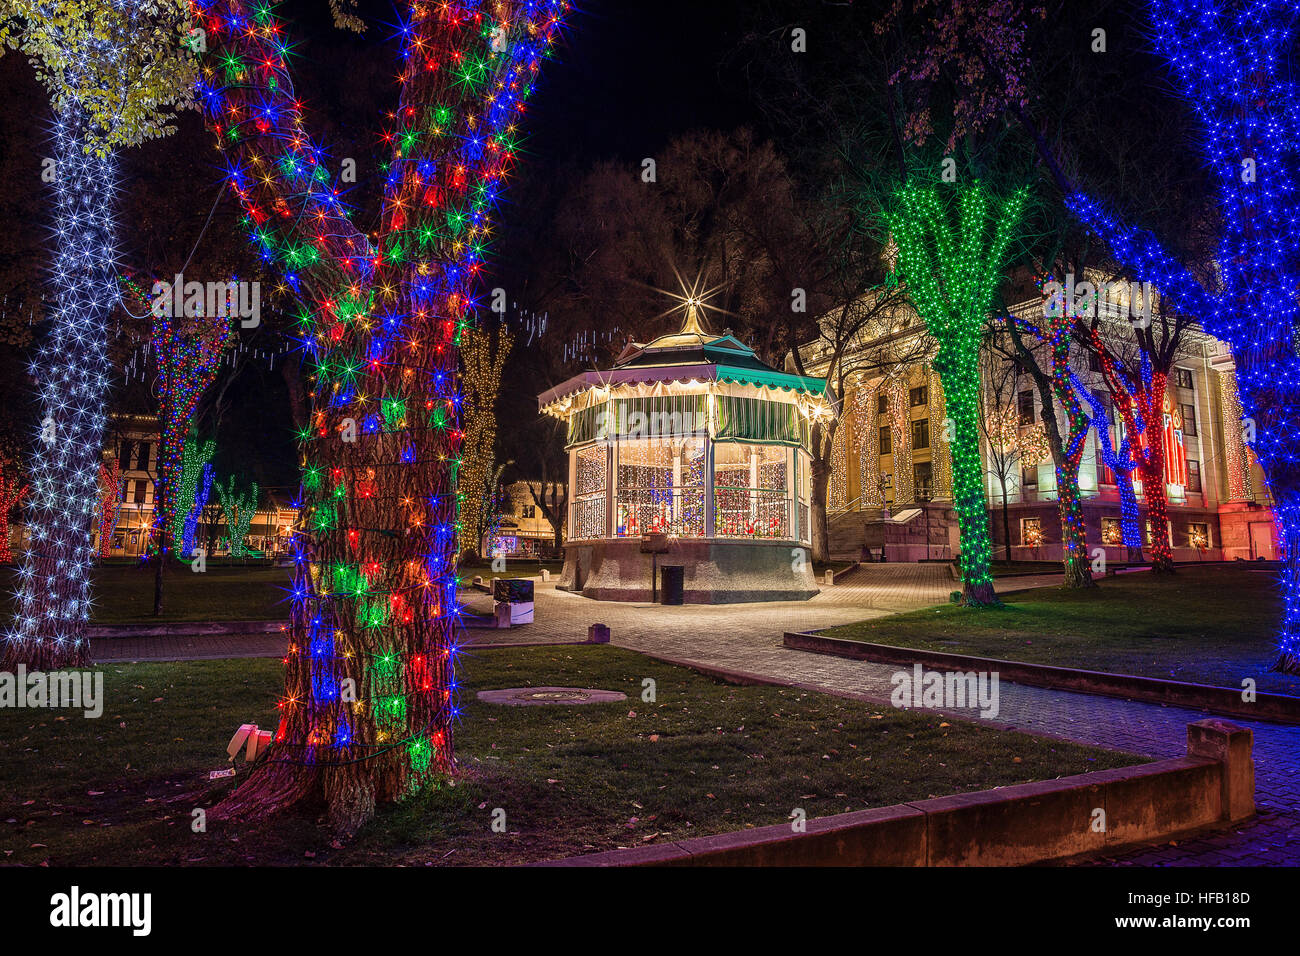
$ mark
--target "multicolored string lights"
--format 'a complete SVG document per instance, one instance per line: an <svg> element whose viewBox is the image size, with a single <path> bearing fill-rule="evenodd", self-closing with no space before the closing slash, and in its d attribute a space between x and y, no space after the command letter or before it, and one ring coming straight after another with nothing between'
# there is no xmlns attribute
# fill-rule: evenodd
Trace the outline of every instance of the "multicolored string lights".
<svg viewBox="0 0 1300 956"><path fill-rule="evenodd" d="M400 798L453 766L457 511L453 480L463 441L457 350L471 316L492 230L491 217L517 153L528 98L567 11L564 0L406 3L398 23L400 101L385 130L384 197L379 229L372 238L354 226L333 166L308 132L289 75L290 44L271 4L238 0L195 0L210 48L198 94L227 161L225 176L244 206L244 222L261 261L283 274L283 289L296 300L297 334L313 367L311 424L300 436L305 458L298 530L293 540L295 571L285 689L274 745L251 781L228 800L228 812L246 814L284 804L287 791L322 790L337 824L352 825L368 816L376 803Z"/></svg>

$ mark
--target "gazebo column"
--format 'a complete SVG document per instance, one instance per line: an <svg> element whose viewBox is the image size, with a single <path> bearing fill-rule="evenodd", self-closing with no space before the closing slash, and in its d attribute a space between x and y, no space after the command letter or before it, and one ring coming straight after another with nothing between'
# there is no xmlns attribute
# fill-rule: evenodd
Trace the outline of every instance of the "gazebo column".
<svg viewBox="0 0 1300 956"><path fill-rule="evenodd" d="M715 496L714 477L715 473L714 460L714 444L711 438L705 436L705 466L704 537L709 538L715 537Z"/></svg>

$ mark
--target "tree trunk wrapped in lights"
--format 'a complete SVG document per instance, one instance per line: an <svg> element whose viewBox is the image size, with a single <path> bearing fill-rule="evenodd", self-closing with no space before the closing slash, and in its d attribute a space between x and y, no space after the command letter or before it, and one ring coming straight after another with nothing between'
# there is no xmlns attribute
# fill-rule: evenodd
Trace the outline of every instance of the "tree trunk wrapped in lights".
<svg viewBox="0 0 1300 956"><path fill-rule="evenodd" d="M1030 332L1048 346L1051 358L1050 379L1054 401L1066 414L1067 434L1058 444L1051 443L1055 474L1058 514L1061 526L1065 587L1086 588L1095 586L1091 572L1082 507L1079 473L1092 421L1079 401L1070 364L1070 346L1076 319L1062 297L1047 301L1046 321L1040 326L1018 317L1007 319L1016 328ZM1044 427L1057 428L1045 403L1042 413Z"/></svg>
<svg viewBox="0 0 1300 956"><path fill-rule="evenodd" d="M14 561L9 541L10 524L9 517L12 510L21 503L28 490L28 486L21 483L20 479L8 477L0 474L0 564L9 564Z"/></svg>
<svg viewBox="0 0 1300 956"><path fill-rule="evenodd" d="M324 796L336 827L350 831L370 816L378 803L400 799L453 769L456 502L452 476L462 454L457 354L484 261L491 216L516 153L525 103L568 6L561 0L496 3L489 12L467 4L409 4L401 17L401 101L383 138L390 148L380 229L374 241L354 227L323 152L308 135L288 74L289 46L270 7L231 0L197 0L212 52L198 90L219 143L229 151L228 183L243 202L250 235L263 261L282 270L285 289L297 298L298 333L313 363L310 424L301 435L305 458L299 529L294 537L295 583L281 718L272 749L247 782L215 809L217 817L267 814L312 793Z"/></svg>
<svg viewBox="0 0 1300 956"><path fill-rule="evenodd" d="M99 474L100 483L99 520L99 557L108 557L111 553L111 539L119 522L125 495L125 483L121 475L120 461L114 456L108 464L101 464Z"/></svg>
<svg viewBox="0 0 1300 956"><path fill-rule="evenodd" d="M108 314L119 299L114 268L117 252L114 214L118 186L114 150L171 132L168 104L186 105L193 85L192 62L176 31L182 4L175 0L9 0L0 7L0 39L29 55L54 107L53 142L56 250L52 323L31 370L39 386L40 424L31 464L32 494L29 503L30 546L21 571L13 625L7 632L0 666L46 670L87 665L90 658L85 634L91 603L92 526L99 511L99 467L111 370L106 355Z"/></svg>
<svg viewBox="0 0 1300 956"><path fill-rule="evenodd" d="M248 549L245 543L251 521L256 511L258 500L258 485L254 482L247 494L241 493L236 489L235 478L231 476L226 486L216 481L216 486L227 528L229 553L231 557L243 557L247 555Z"/></svg>
<svg viewBox="0 0 1300 956"><path fill-rule="evenodd" d="M5 667L23 663L30 668L44 670L86 666L90 661L85 629L90 618L92 549L90 527L99 505L99 463L106 422L106 400L109 384L106 319L117 290L112 252L116 243L114 211L117 182L112 158L85 154L89 119L72 104L59 113L55 128L57 262L52 326L31 370L39 387L41 429L31 465L32 489L27 520L31 541L21 569L14 625L8 636Z"/></svg>
<svg viewBox="0 0 1300 956"><path fill-rule="evenodd" d="M1157 51L1168 60L1176 88L1190 106L1195 119L1195 144L1216 186L1219 229L1214 272L1208 287L1164 249L1156 236L1113 219L1094 199L1077 192L1067 198L1070 208L1107 242L1113 254L1141 279L1152 282L1174 307L1198 318L1207 332L1231 344L1247 427L1255 436L1254 450L1268 478L1286 563L1281 583L1284 597L1277 668L1300 675L1300 459L1296 438L1300 425L1300 359L1295 334L1300 322L1300 223L1294 212L1300 203L1300 171L1295 162L1297 91L1293 78L1293 53L1300 13L1292 0L1269 0L1248 4L1219 0L1148 0Z"/></svg>
<svg viewBox="0 0 1300 956"><path fill-rule="evenodd" d="M513 337L500 327L494 336L488 329L467 329L461 341L464 406L464 452L457 478L459 513L459 545L461 553L477 557L487 554L491 547L491 529L494 523L497 472L495 450L497 422L496 406L504 364L513 347Z"/></svg>
<svg viewBox="0 0 1300 956"><path fill-rule="evenodd" d="M942 381L951 425L951 443L953 499L961 536L963 586L965 603L976 606L997 604L990 567L991 544L979 442L980 391L979 352L981 337L1001 276L1012 233L1019 221L1025 198L1023 189L1004 200L992 200L980 184L961 187L919 187L911 184L901 189L888 222L898 249L898 271L918 312L939 347L933 364Z"/></svg>

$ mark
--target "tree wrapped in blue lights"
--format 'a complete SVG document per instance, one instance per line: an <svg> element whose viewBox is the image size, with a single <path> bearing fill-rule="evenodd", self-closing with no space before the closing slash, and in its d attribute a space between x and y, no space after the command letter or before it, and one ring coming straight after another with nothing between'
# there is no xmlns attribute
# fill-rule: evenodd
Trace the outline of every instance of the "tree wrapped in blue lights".
<svg viewBox="0 0 1300 956"><path fill-rule="evenodd" d="M1114 473L1121 504L1121 540L1131 555L1136 550L1140 555L1142 539L1139 523L1140 513L1132 478L1140 463L1135 452L1135 446L1145 431L1145 423L1139 412L1133 415L1134 426L1124 429L1118 448L1110 435L1110 417L1104 402L1085 386L1075 373L1071 373L1071 380L1076 392L1090 410L1089 417L1097 434L1101 456L1104 463Z"/></svg>
<svg viewBox="0 0 1300 956"><path fill-rule="evenodd" d="M1140 278L1152 282L1175 307L1197 317L1207 331L1232 345L1243 412L1253 424L1255 452L1267 476L1285 554L1284 605L1277 668L1300 674L1300 453L1300 360L1295 332L1300 326L1300 171L1296 144L1300 134L1300 100L1294 80L1293 55L1300 4L1278 0L1246 3L1227 0L1148 0L1158 53L1168 60L1176 89L1188 103L1196 121L1195 144L1215 183L1220 226L1215 270L1205 283L1168 253L1154 235L1118 221L1093 199L1078 192L1068 198L1069 207L1108 243L1114 255Z"/></svg>
<svg viewBox="0 0 1300 956"><path fill-rule="evenodd" d="M981 339L1001 279L1010 240L1021 215L1026 196L1024 189L1003 200L993 200L979 183L962 187L921 187L909 184L901 189L887 222L898 251L898 275L906 282L908 294L939 348L932 364L940 376L952 429L953 498L960 531L964 601L973 606L998 604L990 569L991 545L979 442L980 391L979 354Z"/></svg>
<svg viewBox="0 0 1300 956"><path fill-rule="evenodd" d="M219 816L257 817L312 794L323 796L336 827L349 831L369 817L378 803L400 799L453 768L457 497L452 477L463 446L457 352L473 309L496 206L517 152L526 102L568 8L564 0L511 0L405 4L400 19L400 101L382 138L388 152L379 229L372 237L353 225L336 169L307 131L289 73L289 45L271 4L226 0L195 0L210 47L198 93L219 145L227 152L226 180L243 205L248 233L263 263L283 274L282 290L296 301L297 333L312 366L311 423L300 436L304 461L285 689L273 746L246 783L213 811Z"/></svg>

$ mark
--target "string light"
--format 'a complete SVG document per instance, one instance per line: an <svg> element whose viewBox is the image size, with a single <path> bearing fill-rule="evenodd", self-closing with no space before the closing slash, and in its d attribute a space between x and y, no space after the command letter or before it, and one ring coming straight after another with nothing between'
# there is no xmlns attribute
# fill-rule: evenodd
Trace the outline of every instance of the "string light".
<svg viewBox="0 0 1300 956"><path fill-rule="evenodd" d="M0 474L0 564L8 564L14 562L9 540L10 523L9 518L10 512L21 503L28 490L28 486L20 483L19 479Z"/></svg>
<svg viewBox="0 0 1300 956"><path fill-rule="evenodd" d="M20 569L14 621L6 637L5 662L21 661L34 670L84 666L90 660L85 633L91 609L91 567L95 557L90 538L91 516L97 514L100 494L98 469L106 424L110 368L106 351L108 310L117 299L115 276L117 170L112 153L87 154L88 121L76 105L69 104L57 114L53 135L56 163L54 229L57 252L53 277L54 293L51 329L32 366L41 416L32 463L32 488L27 519L31 542Z"/></svg>
<svg viewBox="0 0 1300 956"><path fill-rule="evenodd" d="M246 539L251 521L255 513L258 501L258 485L254 482L247 494L237 493L235 480L232 475L225 487L219 481L215 484L225 518L228 534L228 549L231 557L245 557L248 553Z"/></svg>
<svg viewBox="0 0 1300 956"><path fill-rule="evenodd" d="M1023 188L1002 201L993 201L979 182L969 186L937 187L903 186L888 220L898 251L898 273L907 284L909 296L938 347L933 365L942 380L951 430L953 500L960 531L965 603L976 606L997 604L991 573L991 546L979 443L980 390L978 358L982 332L999 282L1012 232L1019 221L1027 193Z"/></svg>
<svg viewBox="0 0 1300 956"><path fill-rule="evenodd" d="M371 237L358 230L325 153L309 135L288 72L289 45L271 4L223 0L195 0L213 52L197 90L220 148L228 153L225 176L244 207L244 223L261 262L282 272L286 289L296 300L296 334L312 364L310 424L299 435L304 455L299 524L291 540L295 571L285 691L267 771L289 763L327 767L364 762L374 802L398 799L454 763L457 508L453 482L463 465L463 406L456 366L492 232L491 217L517 154L524 107L568 7L564 0L504 0L487 10L474 3L410 3L400 22L400 101L383 136L392 158L382 165L384 203L378 231ZM366 691L358 701L343 700L344 685Z"/></svg>
<svg viewBox="0 0 1300 956"><path fill-rule="evenodd" d="M1300 173L1294 160L1296 92L1290 63L1300 7L1292 0L1269 0L1248 4L1229 4L1220 0L1148 0L1157 51L1168 61L1176 88L1195 117L1195 144L1215 184L1219 216L1214 291L1208 290L1149 233L1122 224L1087 195L1074 194L1066 200L1074 213L1106 242L1115 257L1152 284L1182 312L1196 317L1207 332L1232 346L1242 410L1254 429L1253 449L1269 480L1286 561L1282 582L1284 605L1278 644L1278 669L1300 674L1300 485L1293 477L1298 460L1296 438L1300 428L1300 362L1293 337L1300 321L1300 236Z"/></svg>

